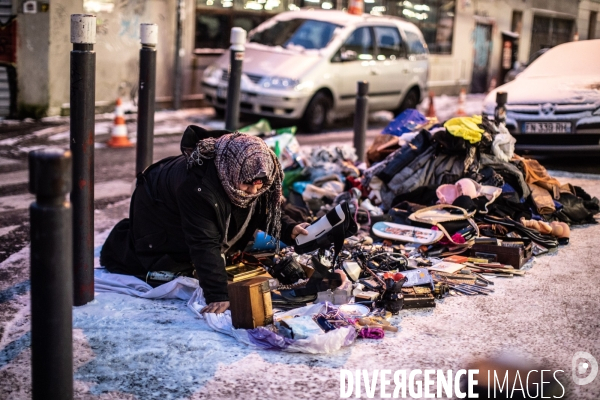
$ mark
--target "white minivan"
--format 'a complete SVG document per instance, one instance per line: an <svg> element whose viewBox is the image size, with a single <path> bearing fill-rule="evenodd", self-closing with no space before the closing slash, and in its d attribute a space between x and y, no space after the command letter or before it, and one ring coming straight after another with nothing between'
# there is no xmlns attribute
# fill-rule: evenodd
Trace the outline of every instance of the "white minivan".
<svg viewBox="0 0 600 400"><path fill-rule="evenodd" d="M407 108L414 108L425 95L429 65L427 46L419 29L413 24L396 17L387 16L353 15L343 11L309 9L284 12L266 21L250 32L246 43L241 83L240 112L265 117L289 120L291 125L299 123L302 129L309 132L319 132L335 118L350 114L354 111L358 81L369 81L369 111L388 110L397 113ZM222 115L226 106L230 54L228 50L205 70L202 81L202 91L207 101Z"/></svg>

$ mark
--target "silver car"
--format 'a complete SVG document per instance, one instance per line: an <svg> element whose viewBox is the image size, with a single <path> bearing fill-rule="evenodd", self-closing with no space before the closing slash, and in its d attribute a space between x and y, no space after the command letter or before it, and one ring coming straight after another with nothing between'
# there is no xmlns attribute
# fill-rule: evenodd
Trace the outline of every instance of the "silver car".
<svg viewBox="0 0 600 400"><path fill-rule="evenodd" d="M369 81L369 107L371 111L390 110L396 113L406 108L414 108L425 95L428 70L428 50L421 33L415 25L395 17L363 15L359 16L332 10L300 10L281 13L265 22L249 33L244 56L240 106L241 112L258 116L289 120L291 124L299 123L306 132L319 132L335 118L350 114L354 111L357 86L358 81ZM226 52L204 71L202 83L202 91L207 101L221 114L225 110L230 52Z"/></svg>
<svg viewBox="0 0 600 400"><path fill-rule="evenodd" d="M484 101L484 114L494 115L496 92L502 91L507 93L507 127L517 140L517 150L524 152L558 152L563 153L586 152L595 153L600 151L600 40L587 40L561 44L544 53L512 81L497 88L488 94Z"/></svg>

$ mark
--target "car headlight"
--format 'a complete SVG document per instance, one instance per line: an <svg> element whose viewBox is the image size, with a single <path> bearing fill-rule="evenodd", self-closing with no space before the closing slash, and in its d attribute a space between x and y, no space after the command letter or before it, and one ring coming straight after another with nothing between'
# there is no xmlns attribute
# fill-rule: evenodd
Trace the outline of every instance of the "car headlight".
<svg viewBox="0 0 600 400"><path fill-rule="evenodd" d="M299 80L287 78L275 77L264 77L259 81L259 85L265 88L280 89L292 89L299 84Z"/></svg>
<svg viewBox="0 0 600 400"><path fill-rule="evenodd" d="M210 65L204 70L203 75L204 78L219 79L221 78L222 74L222 70L214 65Z"/></svg>

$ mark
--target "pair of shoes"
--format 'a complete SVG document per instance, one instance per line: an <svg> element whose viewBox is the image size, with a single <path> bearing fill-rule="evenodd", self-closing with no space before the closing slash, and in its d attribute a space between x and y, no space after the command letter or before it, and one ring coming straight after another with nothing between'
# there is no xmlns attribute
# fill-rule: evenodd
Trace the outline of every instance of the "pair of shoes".
<svg viewBox="0 0 600 400"><path fill-rule="evenodd" d="M307 184L302 194L303 201L307 201L311 199L322 199L327 198L332 200L339 194L332 190L327 189L316 186L317 185Z"/></svg>
<svg viewBox="0 0 600 400"><path fill-rule="evenodd" d="M514 220L509 217L502 218L490 215L485 215L483 218L484 221L489 223L502 225L508 228L509 231L515 231L520 234L528 237L535 242L547 248L557 248L559 243L554 236L542 234L537 230L527 227L523 224Z"/></svg>
<svg viewBox="0 0 600 400"><path fill-rule="evenodd" d="M558 240L560 244L568 244L570 235L570 227L564 222L552 221L554 222L548 223L543 221L533 220L527 220L523 217L520 222L525 226L529 228L534 229L541 233L541 234L555 236Z"/></svg>
<svg viewBox="0 0 600 400"><path fill-rule="evenodd" d="M550 224L552 228L552 235L557 237L559 244L564 245L569 243L570 233L570 229L569 225L564 222L554 221Z"/></svg>
<svg viewBox="0 0 600 400"><path fill-rule="evenodd" d="M553 233L553 229L551 225L543 221L535 220L526 220L525 218L521 218L521 223L526 227L534 229L543 234L549 235Z"/></svg>
<svg viewBox="0 0 600 400"><path fill-rule="evenodd" d="M372 216L379 216L384 214L382 209L379 207L373 205L369 199L366 199L361 202L360 207L361 208L368 211Z"/></svg>

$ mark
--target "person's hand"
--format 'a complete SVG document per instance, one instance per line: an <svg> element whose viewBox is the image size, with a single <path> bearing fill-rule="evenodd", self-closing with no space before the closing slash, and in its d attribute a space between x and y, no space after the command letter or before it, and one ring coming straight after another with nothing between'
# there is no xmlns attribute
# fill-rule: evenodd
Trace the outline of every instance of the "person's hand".
<svg viewBox="0 0 600 400"><path fill-rule="evenodd" d="M308 235L308 231L305 228L311 225L308 223L303 223L296 225L293 229L291 235L292 239L296 239L296 237L300 234L304 235Z"/></svg>
<svg viewBox="0 0 600 400"><path fill-rule="evenodd" d="M223 302L214 302L209 304L205 307L200 310L201 315L202 314L207 313L212 313L219 314L223 313L228 309L230 305L230 301L225 301Z"/></svg>

